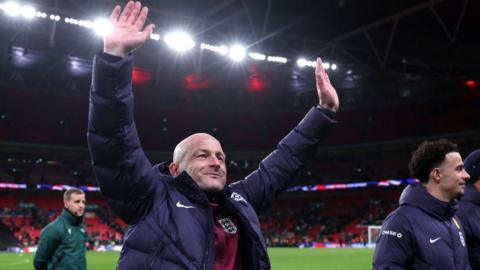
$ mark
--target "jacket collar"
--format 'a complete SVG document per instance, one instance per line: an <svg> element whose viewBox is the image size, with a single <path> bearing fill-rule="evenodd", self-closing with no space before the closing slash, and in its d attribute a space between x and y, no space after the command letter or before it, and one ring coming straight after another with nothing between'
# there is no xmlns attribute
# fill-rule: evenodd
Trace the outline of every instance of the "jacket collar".
<svg viewBox="0 0 480 270"><path fill-rule="evenodd" d="M64 208L64 209L61 215L63 219L67 221L70 225L72 225L76 226L82 223L83 219L83 216L79 217L72 214L68 209Z"/></svg>
<svg viewBox="0 0 480 270"><path fill-rule="evenodd" d="M181 174L174 178L174 184L180 192L184 194L187 198L194 202L204 206L208 206L208 198L205 192L202 190L200 188L187 172L183 171Z"/></svg>
<svg viewBox="0 0 480 270"><path fill-rule="evenodd" d="M440 200L432 196L425 188L421 183L416 183L418 184L408 185L403 191L400 198L400 205L411 205L421 209L426 212L439 218L443 220L448 220L452 218L455 214L458 208L458 202L456 199L449 203Z"/></svg>
<svg viewBox="0 0 480 270"><path fill-rule="evenodd" d="M480 192L471 184L467 184L465 191L464 198L463 196L462 200L471 202L475 204L480 206Z"/></svg>

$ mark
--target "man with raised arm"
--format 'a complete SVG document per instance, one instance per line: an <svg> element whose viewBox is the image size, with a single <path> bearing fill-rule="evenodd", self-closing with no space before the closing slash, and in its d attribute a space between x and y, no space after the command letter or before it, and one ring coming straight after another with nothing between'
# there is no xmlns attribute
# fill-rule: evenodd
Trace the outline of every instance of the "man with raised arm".
<svg viewBox="0 0 480 270"><path fill-rule="evenodd" d="M280 142L275 150L259 164L259 168L244 179L227 185L225 159L225 154L219 141L210 135L203 133L194 134L181 141L175 148L172 162L152 166L142 150L133 118L132 70L133 56L132 52L146 42L152 31L153 25L144 26L149 10L138 2L130 2L122 9L117 5L109 18L114 30L104 38L104 51L95 56L90 101L88 132L88 141L92 159L92 165L103 195L116 214L129 224L117 269L250 269L271 269L264 239L261 232L258 215L267 208L286 187L306 162L312 158L318 144L336 122L333 117L339 106L338 96L322 66L322 61L318 59L315 73L319 104L310 110L301 122Z"/></svg>

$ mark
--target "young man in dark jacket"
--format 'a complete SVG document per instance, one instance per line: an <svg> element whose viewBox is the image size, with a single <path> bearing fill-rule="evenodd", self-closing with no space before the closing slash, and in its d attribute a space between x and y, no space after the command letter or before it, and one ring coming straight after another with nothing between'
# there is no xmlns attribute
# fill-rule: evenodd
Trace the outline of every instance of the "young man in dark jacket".
<svg viewBox="0 0 480 270"><path fill-rule="evenodd" d="M147 7L142 8L140 3L129 2L122 11L119 6L114 8L110 20L114 30L104 38L104 52L96 55L94 63L89 116L88 139L93 167L101 188L102 193L116 214L127 222L129 226L117 269L213 269L217 270L250 269L270 269L266 246L261 231L257 215L267 208L286 187L307 161L312 158L320 141L335 123L333 117L339 106L338 97L318 58L316 72L317 90L320 101L319 105L309 111L305 117L278 145L277 149L261 162L259 168L241 181L226 185L225 155L219 142L212 136L202 133L192 135L178 144L174 151L172 163L152 166L142 150L133 119L133 97L131 81L133 55L130 53L146 41L153 29L152 25L143 28L148 12Z"/></svg>
<svg viewBox="0 0 480 270"><path fill-rule="evenodd" d="M468 248L469 258L472 269L480 269L480 191L480 148L466 157L465 162L465 168L470 176L470 180L466 187L465 194L459 204L458 216L464 228Z"/></svg>
<svg viewBox="0 0 480 270"><path fill-rule="evenodd" d="M463 270L470 269L464 232L459 220L455 215L457 208L457 197L462 196L469 176L463 166L463 162L456 145L446 140L423 142L413 153L409 166L410 171L421 183L408 186L402 193L400 200L400 207L390 214L385 220L382 227L381 234L378 239L373 260L373 269L410 269Z"/></svg>
<svg viewBox="0 0 480 270"><path fill-rule="evenodd" d="M87 232L83 223L83 218L86 200L84 192L79 189L73 188L68 190L64 194L64 202L65 208L60 216L45 227L41 232L40 239L34 259L33 263L36 270L86 270L86 263L85 254L86 250L85 243L87 239Z"/></svg>

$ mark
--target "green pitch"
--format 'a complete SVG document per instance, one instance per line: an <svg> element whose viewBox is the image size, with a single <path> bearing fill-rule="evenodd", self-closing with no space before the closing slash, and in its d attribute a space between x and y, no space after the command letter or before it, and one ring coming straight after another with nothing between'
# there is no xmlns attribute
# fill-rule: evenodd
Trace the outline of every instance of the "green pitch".
<svg viewBox="0 0 480 270"><path fill-rule="evenodd" d="M352 249L348 248L340 249L308 249L286 248L270 248L269 253L273 270L315 270L319 269L336 270L364 270L371 269L371 258L373 253L373 249ZM87 270L95 270L114 269L119 255L119 252L87 252ZM34 254L26 254L0 253L0 268L11 270L22 270L33 269L32 261Z"/></svg>

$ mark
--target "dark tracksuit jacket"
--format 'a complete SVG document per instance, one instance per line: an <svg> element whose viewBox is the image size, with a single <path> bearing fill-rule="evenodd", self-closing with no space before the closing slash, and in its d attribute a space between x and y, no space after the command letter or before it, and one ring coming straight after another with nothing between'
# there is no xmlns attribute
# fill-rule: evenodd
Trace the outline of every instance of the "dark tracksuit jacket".
<svg viewBox="0 0 480 270"><path fill-rule="evenodd" d="M427 192L421 183L413 185L409 185L402 193L400 200L400 207L391 213L385 220L378 239L373 259L373 269L389 269L450 270L463 270L470 269L466 244L464 236L464 232L459 220L455 215L458 205L456 201L449 203L443 202L435 198Z"/></svg>
<svg viewBox="0 0 480 270"><path fill-rule="evenodd" d="M472 184L468 184L466 188L465 193L462 199L459 203L459 209L457 214L463 226L465 233L468 249L469 254L469 258L472 269L480 269L480 193Z"/></svg>
<svg viewBox="0 0 480 270"><path fill-rule="evenodd" d="M131 55L124 59L105 54L97 54L94 60L93 76L90 100L89 123L87 136L92 160L92 165L104 197L116 214L130 225L126 234L117 269L212 269L215 258L215 245L212 210L208 203L208 197L185 172L174 178L168 174L165 166L152 166L142 150L133 118L133 100L131 80L133 56ZM260 269L270 269L265 242L260 229L258 214L268 207L277 196L296 175L305 162L312 158L320 141L335 122L330 113L318 108L312 108L301 122L278 144L277 149L262 161L257 169L243 180L227 185L223 193L225 209L237 217L239 222L239 248L243 268L251 270Z"/></svg>
<svg viewBox="0 0 480 270"><path fill-rule="evenodd" d="M65 209L60 216L45 227L41 233L39 242L33 263L36 270L86 270L86 260L85 256L86 248L85 243L87 240L87 232L81 217L75 216Z"/></svg>

